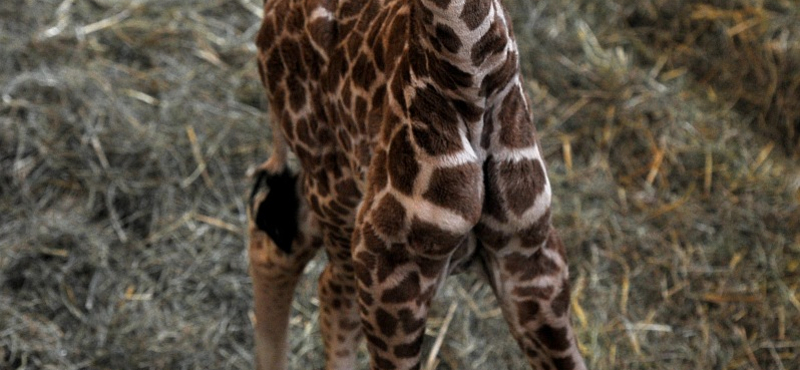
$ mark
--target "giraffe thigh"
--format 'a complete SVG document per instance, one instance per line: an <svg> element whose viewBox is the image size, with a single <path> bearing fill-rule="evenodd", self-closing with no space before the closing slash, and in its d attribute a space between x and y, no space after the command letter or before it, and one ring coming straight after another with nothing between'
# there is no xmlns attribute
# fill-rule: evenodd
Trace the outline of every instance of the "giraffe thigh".
<svg viewBox="0 0 800 370"><path fill-rule="evenodd" d="M321 240L315 233L308 214L294 193L297 177L283 173L276 175L261 171L255 184L248 206L248 254L250 266L250 274L253 282L254 296L255 331L254 335L256 370L285 370L287 366L288 349L287 336L291 303L296 285L307 263L314 256L321 246ZM276 213L284 214L284 220L279 221L272 215ZM293 222L286 222L285 217L286 213L293 215Z"/></svg>
<svg viewBox="0 0 800 370"><path fill-rule="evenodd" d="M570 293L568 268L565 255L565 249L551 223L550 208L550 188L539 154L526 158L508 158L500 160L490 158L486 165L486 192L484 206L484 213L474 231L481 244L480 255L488 277L513 335L534 369L585 369L574 335L569 316Z"/></svg>

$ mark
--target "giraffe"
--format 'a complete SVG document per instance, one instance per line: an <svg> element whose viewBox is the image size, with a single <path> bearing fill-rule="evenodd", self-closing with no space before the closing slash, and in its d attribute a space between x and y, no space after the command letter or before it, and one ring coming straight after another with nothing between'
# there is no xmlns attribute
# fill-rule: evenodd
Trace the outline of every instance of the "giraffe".
<svg viewBox="0 0 800 370"><path fill-rule="evenodd" d="M293 290L307 262L322 248L329 260L319 279L320 320L326 370L355 369L358 344L366 337L371 370L419 369L424 327L432 299L445 278L469 261L477 261L496 295L511 332L533 369L585 369L569 318L570 290L565 248L551 222L551 189L519 70L519 56L509 16L499 0L265 0L263 21L256 40L259 74L267 92L274 144L273 155L259 167L248 207L250 272L254 283L256 363L257 370L287 369L287 328ZM286 160L290 151L296 156L300 170L290 170Z"/></svg>

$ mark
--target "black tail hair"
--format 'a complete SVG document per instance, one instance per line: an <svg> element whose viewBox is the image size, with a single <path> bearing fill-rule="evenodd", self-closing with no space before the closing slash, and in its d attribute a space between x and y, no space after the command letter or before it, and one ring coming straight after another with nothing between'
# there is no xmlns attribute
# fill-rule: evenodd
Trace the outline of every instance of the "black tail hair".
<svg viewBox="0 0 800 370"><path fill-rule="evenodd" d="M257 211L253 217L257 227L267 233L277 247L286 253L291 253L292 244L298 233L299 200L296 187L298 176L287 169L277 174L270 174L266 171L259 171L251 192L249 203L252 210ZM265 186L268 190L266 198L258 205L254 204L256 195Z"/></svg>

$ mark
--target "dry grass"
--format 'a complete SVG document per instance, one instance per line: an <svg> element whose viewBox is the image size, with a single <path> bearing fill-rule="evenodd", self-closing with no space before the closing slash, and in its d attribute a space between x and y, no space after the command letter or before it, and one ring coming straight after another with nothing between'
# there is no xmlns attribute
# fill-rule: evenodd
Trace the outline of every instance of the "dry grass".
<svg viewBox="0 0 800 370"><path fill-rule="evenodd" d="M246 167L266 158L270 134L264 122L262 93L253 59L259 0L211 1L10 0L0 3L0 263L0 369L194 369L251 367L250 286L246 271L243 228ZM800 369L800 168L797 164L800 132L799 4L788 1L544 0L509 2L557 200L555 219L570 250L574 322L587 359L592 369ZM489 288L467 275L454 278L440 295L429 325L428 348L441 336L436 369L523 369L525 364L507 332ZM293 369L318 368L322 365L314 292L321 259L312 262L310 277L302 282L292 321Z"/></svg>

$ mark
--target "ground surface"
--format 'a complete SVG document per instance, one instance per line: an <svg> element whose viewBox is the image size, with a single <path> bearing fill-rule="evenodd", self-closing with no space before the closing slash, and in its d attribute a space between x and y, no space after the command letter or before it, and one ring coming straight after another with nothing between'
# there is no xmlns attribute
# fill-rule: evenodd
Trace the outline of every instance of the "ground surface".
<svg viewBox="0 0 800 370"><path fill-rule="evenodd" d="M250 289L244 245L244 195L248 187L245 170L268 157L270 134L265 123L264 100L253 59L259 1L95 0L6 0L0 3L0 336L0 369L251 369ZM800 369L800 14L800 5L789 0L691 1L641 0L509 0L522 53L522 60L555 191L555 220L568 247L574 291L573 318L586 359L592 369ZM470 276L458 276L438 296L427 343L444 336L436 369L525 369L524 363L508 334L488 287ZM320 368L322 364L314 294L315 276L324 261L317 259L302 284L292 321L293 369Z"/></svg>

